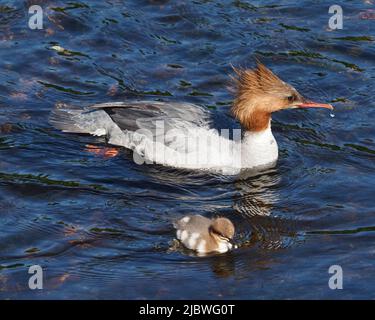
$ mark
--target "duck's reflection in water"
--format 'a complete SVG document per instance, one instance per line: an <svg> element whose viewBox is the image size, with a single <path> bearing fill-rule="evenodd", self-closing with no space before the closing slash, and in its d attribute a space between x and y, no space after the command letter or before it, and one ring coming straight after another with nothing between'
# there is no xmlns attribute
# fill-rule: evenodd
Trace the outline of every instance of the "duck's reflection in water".
<svg viewBox="0 0 375 320"><path fill-rule="evenodd" d="M279 191L282 187L282 179L280 173L275 169L270 169L257 174L253 172L243 172L238 178L234 184L239 194L235 197L233 207L236 214L240 216L242 223L239 220L239 238L242 235L242 244L240 238L240 245L252 245L254 241L264 249L273 249L284 248L289 246L299 239L297 221L291 216L282 215L283 207L280 203L280 198ZM248 236L250 231L251 237Z"/></svg>
<svg viewBox="0 0 375 320"><path fill-rule="evenodd" d="M244 217L269 216L271 215L273 206L277 204L279 201L278 187L281 181L281 177L276 169L270 169L265 172L259 173L252 171L243 171L238 177L235 182L235 187L238 191L238 196L235 197L234 202L234 209Z"/></svg>

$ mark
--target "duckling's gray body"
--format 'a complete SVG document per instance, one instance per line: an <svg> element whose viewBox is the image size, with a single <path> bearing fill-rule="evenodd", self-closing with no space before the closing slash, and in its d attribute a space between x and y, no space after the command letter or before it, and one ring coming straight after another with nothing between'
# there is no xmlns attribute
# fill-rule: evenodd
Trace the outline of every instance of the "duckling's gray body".
<svg viewBox="0 0 375 320"><path fill-rule="evenodd" d="M200 215L195 215L193 216L186 216L183 218L175 222L174 226L175 225L176 229L181 229L185 230L189 232L198 232L203 235L208 235L209 228L212 224L212 220Z"/></svg>

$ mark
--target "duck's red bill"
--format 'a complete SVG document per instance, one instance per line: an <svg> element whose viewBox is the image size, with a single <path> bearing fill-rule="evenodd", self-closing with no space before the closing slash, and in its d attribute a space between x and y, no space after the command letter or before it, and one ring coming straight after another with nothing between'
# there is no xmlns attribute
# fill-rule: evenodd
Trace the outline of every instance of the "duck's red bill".
<svg viewBox="0 0 375 320"><path fill-rule="evenodd" d="M307 102L296 105L300 108L326 108L332 110L334 109L332 105L330 104L318 103L310 101L307 101Z"/></svg>

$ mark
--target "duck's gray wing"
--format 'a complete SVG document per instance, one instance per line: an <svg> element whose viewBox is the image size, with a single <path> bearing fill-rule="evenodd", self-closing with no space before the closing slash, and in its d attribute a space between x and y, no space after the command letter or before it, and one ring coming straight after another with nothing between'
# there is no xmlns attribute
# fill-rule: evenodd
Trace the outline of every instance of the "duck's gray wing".
<svg viewBox="0 0 375 320"><path fill-rule="evenodd" d="M50 115L49 122L56 128L65 132L80 133L87 133L95 135L109 135L109 138L115 138L121 136L118 130L128 133L143 129L150 131L153 137L157 136L156 127L158 121L163 124L163 130L161 130L159 136L172 129L178 129L183 130L198 127L208 127L211 123L210 114L207 109L200 106L188 103L144 101L129 101L127 102L114 102L97 104L85 107L70 105L63 103L57 103L52 111Z"/></svg>
<svg viewBox="0 0 375 320"><path fill-rule="evenodd" d="M172 129L186 129L196 126L201 127L209 125L210 121L210 115L207 109L200 106L188 103L165 102L145 101L131 101L129 102L119 102L95 104L90 107L91 110L102 110L106 112L121 130L135 131L139 129L146 129L150 131L154 134L158 120L163 126L165 131Z"/></svg>

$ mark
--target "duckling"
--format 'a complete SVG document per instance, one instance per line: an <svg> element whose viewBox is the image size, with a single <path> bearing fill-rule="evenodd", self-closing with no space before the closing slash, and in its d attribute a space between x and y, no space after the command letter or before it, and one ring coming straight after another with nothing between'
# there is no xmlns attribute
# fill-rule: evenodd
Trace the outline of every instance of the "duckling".
<svg viewBox="0 0 375 320"><path fill-rule="evenodd" d="M177 230L176 234L178 239L184 246L201 254L213 252L225 253L233 248L231 241L233 238L235 231L234 225L229 219L221 217L212 219L209 219L200 215L190 215L182 218L175 222L174 226Z"/></svg>

